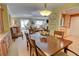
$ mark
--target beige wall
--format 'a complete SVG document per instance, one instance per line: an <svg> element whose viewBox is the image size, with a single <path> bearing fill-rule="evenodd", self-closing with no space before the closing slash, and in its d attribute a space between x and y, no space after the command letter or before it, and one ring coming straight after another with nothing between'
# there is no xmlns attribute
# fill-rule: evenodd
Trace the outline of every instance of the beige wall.
<svg viewBox="0 0 79 59"><path fill-rule="evenodd" d="M3 21L4 27L4 31L9 31L9 17L7 9L7 6L6 5L2 5L3 9Z"/></svg>
<svg viewBox="0 0 79 59"><path fill-rule="evenodd" d="M2 8L0 6L0 33L2 33L4 31L3 22L2 12L3 12Z"/></svg>
<svg viewBox="0 0 79 59"><path fill-rule="evenodd" d="M11 19L10 26L20 26L20 19L18 18L12 17Z"/></svg>
<svg viewBox="0 0 79 59"><path fill-rule="evenodd" d="M57 10L53 10L52 14L49 16L49 20L48 27L49 25L50 34L53 35L54 30L57 30L59 26L60 20L59 22L60 16L61 16L59 11Z"/></svg>
<svg viewBox="0 0 79 59"><path fill-rule="evenodd" d="M6 32L10 30L9 23L9 17L7 7L6 5L2 4L3 13L2 11L3 15L3 22L4 28L4 32Z"/></svg>

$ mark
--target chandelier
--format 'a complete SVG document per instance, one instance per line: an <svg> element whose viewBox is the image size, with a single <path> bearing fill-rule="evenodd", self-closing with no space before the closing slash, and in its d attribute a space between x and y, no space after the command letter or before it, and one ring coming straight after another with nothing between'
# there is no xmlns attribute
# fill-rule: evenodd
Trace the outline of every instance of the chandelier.
<svg viewBox="0 0 79 59"><path fill-rule="evenodd" d="M43 16L49 16L52 12L51 11L47 9L47 4L45 2L44 6L44 10L40 11L40 14Z"/></svg>

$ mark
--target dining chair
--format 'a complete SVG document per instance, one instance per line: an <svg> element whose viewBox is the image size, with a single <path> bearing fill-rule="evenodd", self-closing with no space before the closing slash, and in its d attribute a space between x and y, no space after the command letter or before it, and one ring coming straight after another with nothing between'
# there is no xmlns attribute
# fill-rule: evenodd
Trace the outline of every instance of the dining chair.
<svg viewBox="0 0 79 59"><path fill-rule="evenodd" d="M31 49L32 47L31 54L33 56L69 56L67 54L61 51L50 55L42 51L36 44L35 40L31 39L30 38L31 44ZM78 54L73 51L69 49L66 50L69 51L74 54L74 55L79 56Z"/></svg>
<svg viewBox="0 0 79 59"><path fill-rule="evenodd" d="M22 37L23 40L23 36L22 32L21 32L19 27L11 27L10 29L11 31L12 39L15 41L16 38L21 37Z"/></svg>
<svg viewBox="0 0 79 59"><path fill-rule="evenodd" d="M29 47L30 57L31 55L32 47L29 34L27 33L25 33L25 34L27 41L27 51Z"/></svg>
<svg viewBox="0 0 79 59"><path fill-rule="evenodd" d="M54 31L54 36L58 38L62 38L63 40L64 36L64 32L60 31Z"/></svg>
<svg viewBox="0 0 79 59"><path fill-rule="evenodd" d="M28 49L30 44L29 35L30 34L26 33L25 34L27 41L27 51Z"/></svg>
<svg viewBox="0 0 79 59"><path fill-rule="evenodd" d="M31 43L30 49L31 47L30 53L31 51L31 56L38 55L37 52L35 40L31 39L30 40L30 45Z"/></svg>

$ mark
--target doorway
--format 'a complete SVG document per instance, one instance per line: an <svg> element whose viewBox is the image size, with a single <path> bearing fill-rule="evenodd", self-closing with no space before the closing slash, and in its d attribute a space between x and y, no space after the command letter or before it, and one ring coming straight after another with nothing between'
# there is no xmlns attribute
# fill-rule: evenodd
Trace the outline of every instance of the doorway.
<svg viewBox="0 0 79 59"><path fill-rule="evenodd" d="M75 36L79 36L79 16L73 16L72 18L71 16L71 20L70 31L70 35Z"/></svg>

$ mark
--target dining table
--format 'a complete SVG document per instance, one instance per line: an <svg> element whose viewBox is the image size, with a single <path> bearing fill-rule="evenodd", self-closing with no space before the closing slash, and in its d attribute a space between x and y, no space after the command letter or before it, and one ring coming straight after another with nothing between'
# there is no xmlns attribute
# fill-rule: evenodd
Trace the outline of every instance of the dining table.
<svg viewBox="0 0 79 59"><path fill-rule="evenodd" d="M54 55L62 50L64 50L64 53L67 53L67 50L66 50L69 47L69 45L71 45L72 44L72 41L66 39L60 39L55 37L55 36L51 36L50 34L49 36L44 36L40 34L40 32L37 32L32 34L30 34L31 39L34 39L38 48L39 47L46 55ZM44 38L44 40L42 38ZM45 40L45 41L44 41Z"/></svg>

